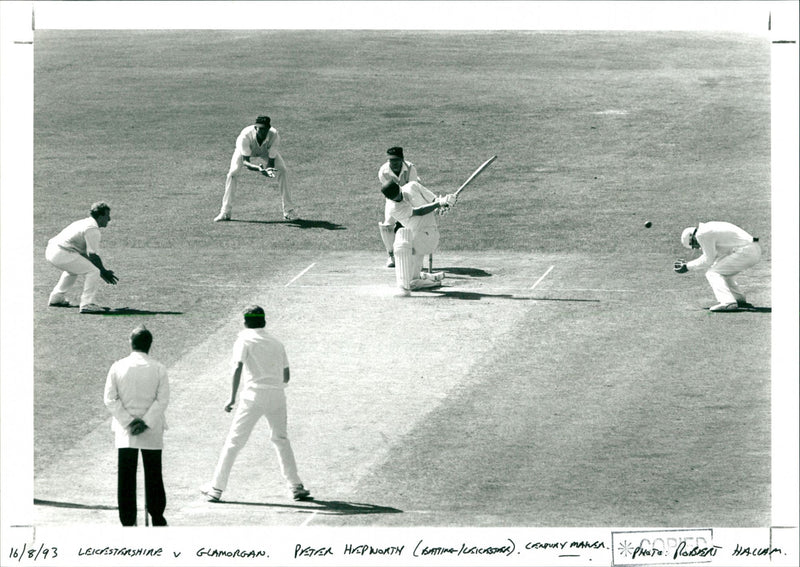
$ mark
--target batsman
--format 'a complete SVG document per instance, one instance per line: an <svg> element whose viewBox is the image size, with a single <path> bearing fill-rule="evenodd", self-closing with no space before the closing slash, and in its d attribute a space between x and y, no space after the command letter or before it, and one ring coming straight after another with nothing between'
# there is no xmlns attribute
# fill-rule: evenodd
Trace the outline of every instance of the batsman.
<svg viewBox="0 0 800 567"><path fill-rule="evenodd" d="M410 181L401 187L394 180L382 184L381 191L387 200L387 213L403 225L396 233L393 247L395 263L395 273L400 296L409 296L411 291L439 287L444 276L443 272L422 272L422 268L424 256L435 251L439 243L439 232L434 211L444 211L455 204L456 198L454 194L438 196L416 181Z"/></svg>

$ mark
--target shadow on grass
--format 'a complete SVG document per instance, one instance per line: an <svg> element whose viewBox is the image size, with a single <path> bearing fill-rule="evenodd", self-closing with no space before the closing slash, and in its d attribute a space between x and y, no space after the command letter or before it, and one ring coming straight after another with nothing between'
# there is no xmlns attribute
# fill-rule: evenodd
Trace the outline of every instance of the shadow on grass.
<svg viewBox="0 0 800 567"><path fill-rule="evenodd" d="M464 300L480 300L483 298L495 298L515 300L536 301L578 302L600 303L600 300L594 299L553 298L547 298L524 296L518 296L511 294L495 294L459 291L449 291L441 289L432 289L428 290L423 290L430 293L437 294L442 297Z"/></svg>
<svg viewBox="0 0 800 567"><path fill-rule="evenodd" d="M110 308L104 311L83 312L81 315L92 315L115 316L125 316L148 315L182 315L184 312L176 311L161 311L143 310L125 307L121 308Z"/></svg>
<svg viewBox="0 0 800 567"><path fill-rule="evenodd" d="M314 499L290 504L284 504L257 502L249 502L220 500L219 503L249 506L267 507L272 508L293 509L305 512L313 512L328 515L341 515L393 514L404 513L399 509L371 504L358 503L339 501L327 501Z"/></svg>
<svg viewBox="0 0 800 567"><path fill-rule="evenodd" d="M301 219L291 220L279 220L269 221L255 220L231 219L227 222L251 223L256 224L274 224L291 225L303 229L312 229L316 228L333 231L336 230L346 230L346 226L328 221L320 220Z"/></svg>
<svg viewBox="0 0 800 567"><path fill-rule="evenodd" d="M481 269L477 268L451 267L444 267L442 268L434 267L434 271L441 271L451 275L462 275L472 277L490 277L492 274Z"/></svg>
<svg viewBox="0 0 800 567"><path fill-rule="evenodd" d="M99 505L89 505L70 502L64 502L35 499L33 501L34 505L47 506L61 508L81 509L104 510L118 510L117 506Z"/></svg>
<svg viewBox="0 0 800 567"><path fill-rule="evenodd" d="M712 312L716 315L726 314L743 313L771 313L771 307L753 307L751 308L746 308L738 309L735 311L730 311ZM709 311L709 307L705 307L704 310Z"/></svg>

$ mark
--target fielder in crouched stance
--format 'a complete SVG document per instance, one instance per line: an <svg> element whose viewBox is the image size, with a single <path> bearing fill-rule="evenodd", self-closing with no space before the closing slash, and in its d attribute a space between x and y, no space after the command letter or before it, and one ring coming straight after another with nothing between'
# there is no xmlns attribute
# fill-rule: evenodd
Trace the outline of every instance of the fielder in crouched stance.
<svg viewBox="0 0 800 567"><path fill-rule="evenodd" d="M681 243L686 249L702 249L702 256L688 263L681 259L675 262L673 271L680 273L707 268L706 277L718 302L708 309L713 312L728 312L754 308L747 300L734 278L737 274L759 262L761 255L761 249L756 238L731 222L714 222L699 223L696 227L686 227L681 236Z"/></svg>
<svg viewBox="0 0 800 567"><path fill-rule="evenodd" d="M436 195L416 181L411 181L401 187L392 180L382 186L381 190L390 205L386 212L403 225L396 233L393 247L394 251L396 280L402 296L408 296L412 290L418 290L440 286L444 276L443 272L433 273L421 272L424 256L435 252L439 242L439 233L434 212L438 209L444 209L455 204L457 198L452 194L437 197Z"/></svg>
<svg viewBox="0 0 800 567"><path fill-rule="evenodd" d="M294 454L288 436L286 399L284 390L290 379L290 369L284 345L265 330L265 314L263 308L254 304L244 311L244 330L240 331L234 344L232 362L234 368L231 397L223 411L230 412L235 404L237 391L241 382L241 394L228 435L218 460L211 483L201 487L201 491L211 502L218 502L226 487L231 470L238 453L246 443L255 425L261 417L266 417L271 433L271 439L279 459L281 471L295 500L311 499L310 493L303 485L298 475Z"/></svg>

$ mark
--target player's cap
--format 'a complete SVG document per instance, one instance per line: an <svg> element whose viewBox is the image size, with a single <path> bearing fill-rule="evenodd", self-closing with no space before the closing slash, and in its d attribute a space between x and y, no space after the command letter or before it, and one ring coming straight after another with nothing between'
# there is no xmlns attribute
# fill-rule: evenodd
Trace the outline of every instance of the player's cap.
<svg viewBox="0 0 800 567"><path fill-rule="evenodd" d="M681 233L681 242L684 247L688 249L692 249L692 240L697 230L697 227L688 227Z"/></svg>
<svg viewBox="0 0 800 567"><path fill-rule="evenodd" d="M392 181L388 181L381 186L381 191L386 198L391 200L395 199L400 192L400 187L396 182Z"/></svg>
<svg viewBox="0 0 800 567"><path fill-rule="evenodd" d="M402 159L404 157L403 153L403 149L402 147L398 147L394 146L396 147L392 147L387 150L387 156L390 158L395 157L393 158L398 158Z"/></svg>
<svg viewBox="0 0 800 567"><path fill-rule="evenodd" d="M255 122L256 125L261 125L266 127L269 128L270 126L271 121L269 116L261 115L262 116L258 116Z"/></svg>

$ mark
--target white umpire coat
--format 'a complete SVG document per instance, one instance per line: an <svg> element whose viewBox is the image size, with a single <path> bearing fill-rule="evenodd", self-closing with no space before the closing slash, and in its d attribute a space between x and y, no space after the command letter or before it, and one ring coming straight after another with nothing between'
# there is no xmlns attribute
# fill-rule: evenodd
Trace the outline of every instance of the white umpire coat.
<svg viewBox="0 0 800 567"><path fill-rule="evenodd" d="M169 388L166 367L143 352L133 351L130 355L115 362L109 370L105 386L104 401L112 416L112 430L115 435L116 448L133 448L159 450L163 448L163 433L166 428L165 412L169 399ZM136 418L141 418L149 427L139 435L131 435L128 426Z"/></svg>

